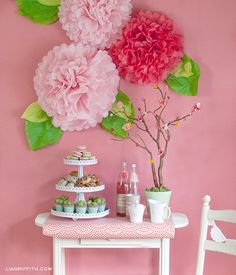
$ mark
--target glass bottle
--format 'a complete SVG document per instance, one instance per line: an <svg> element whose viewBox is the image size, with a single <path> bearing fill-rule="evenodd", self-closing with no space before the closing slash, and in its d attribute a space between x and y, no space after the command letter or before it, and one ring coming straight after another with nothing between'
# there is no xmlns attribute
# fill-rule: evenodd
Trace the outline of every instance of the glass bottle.
<svg viewBox="0 0 236 275"><path fill-rule="evenodd" d="M126 162L123 162L122 165L122 169L119 175L118 182L117 181L116 199L116 210L117 216L123 217L126 216L126 208L125 199L126 193L128 193L129 186L128 181L128 177L127 166Z"/></svg>
<svg viewBox="0 0 236 275"><path fill-rule="evenodd" d="M138 176L136 172L136 164L132 164L131 167L131 171L129 183L129 190L130 188L129 193L131 194L138 195L138 183L139 181Z"/></svg>

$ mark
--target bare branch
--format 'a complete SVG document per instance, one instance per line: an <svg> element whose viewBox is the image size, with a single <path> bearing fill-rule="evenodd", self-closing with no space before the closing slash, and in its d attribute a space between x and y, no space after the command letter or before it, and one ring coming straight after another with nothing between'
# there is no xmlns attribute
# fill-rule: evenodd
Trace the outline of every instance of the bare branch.
<svg viewBox="0 0 236 275"><path fill-rule="evenodd" d="M138 123L137 123L133 121L132 120L132 124L133 124L140 130L146 132L146 130L139 126Z"/></svg>
<svg viewBox="0 0 236 275"><path fill-rule="evenodd" d="M138 135L138 140L134 138L128 133L127 139L133 142L136 146L141 148L147 152L150 157L150 161L152 172L153 179L155 187L159 187L164 185L163 178L163 168L164 160L166 155L171 135L170 134L170 128L167 126L172 126L177 125L178 122L186 120L189 117L196 111L200 109L200 105L195 105L193 110L188 114L181 116L168 122L162 117L165 111L169 102L169 97L166 92L161 90L161 88L157 87L161 97L161 100L158 105L154 111L148 110L147 101L143 99L144 109L138 108L138 117L134 117L134 118L127 114L126 109L123 107L122 111L113 112L113 114L121 114L135 126L141 131L151 138L155 143L157 147L158 151L158 156L159 160L157 166L154 161L152 151L148 148L147 144L149 145L142 136ZM152 113L152 119L153 115L157 124L157 128L156 132L150 130L150 125L148 119L145 115Z"/></svg>
<svg viewBox="0 0 236 275"><path fill-rule="evenodd" d="M158 150L159 152L161 148L160 145L160 129L158 126L157 135L156 142Z"/></svg>
<svg viewBox="0 0 236 275"><path fill-rule="evenodd" d="M154 114L163 107L161 105L155 109L152 113L154 113Z"/></svg>
<svg viewBox="0 0 236 275"><path fill-rule="evenodd" d="M166 100L162 109L159 115L159 117L162 117L162 115L167 106L169 101L169 97L167 97L167 100Z"/></svg>
<svg viewBox="0 0 236 275"><path fill-rule="evenodd" d="M152 153L151 152L146 146L142 145L139 143L134 139L128 135L128 139L130 139L136 146L141 148L148 152L151 158L152 158Z"/></svg>
<svg viewBox="0 0 236 275"><path fill-rule="evenodd" d="M177 118L167 123L167 125L176 125L176 122L183 121L187 119L188 117L192 116L193 112L193 111L188 114L181 117L177 117Z"/></svg>
<svg viewBox="0 0 236 275"><path fill-rule="evenodd" d="M158 182L157 176L156 174L156 170L155 166L152 152L148 149L146 144L142 137L139 134L138 138L139 137L143 144L143 146L138 143L138 142L133 139L134 138L129 137L130 140L136 144L136 146L140 147L149 153L150 157L150 162L152 171L153 181L155 186L158 187L160 186Z"/></svg>
<svg viewBox="0 0 236 275"><path fill-rule="evenodd" d="M146 111L144 114L143 114L141 110L142 109L139 109L140 117L141 115L140 122L142 122L144 126L146 131L153 141L156 142L156 140L152 134L151 133L145 120L145 118L144 118L147 113Z"/></svg>
<svg viewBox="0 0 236 275"><path fill-rule="evenodd" d="M146 131L153 141L156 142L156 140L153 136L149 130L145 120L143 119L142 121L145 127Z"/></svg>
<svg viewBox="0 0 236 275"><path fill-rule="evenodd" d="M164 96L162 91L158 86L157 88L159 91L161 95L162 99L164 99Z"/></svg>
<svg viewBox="0 0 236 275"><path fill-rule="evenodd" d="M167 141L168 137L166 137L163 130L161 129L160 128L160 132L165 141Z"/></svg>
<svg viewBox="0 0 236 275"><path fill-rule="evenodd" d="M160 156L160 160L158 170L158 177L159 185L162 186L164 185L163 179L162 168L163 170L164 159L166 155L169 141L170 139L170 133L167 129L167 139L165 141L165 147L163 152Z"/></svg>
<svg viewBox="0 0 236 275"><path fill-rule="evenodd" d="M143 99L144 105L144 109L146 113L147 111L147 106L146 101L147 100Z"/></svg>

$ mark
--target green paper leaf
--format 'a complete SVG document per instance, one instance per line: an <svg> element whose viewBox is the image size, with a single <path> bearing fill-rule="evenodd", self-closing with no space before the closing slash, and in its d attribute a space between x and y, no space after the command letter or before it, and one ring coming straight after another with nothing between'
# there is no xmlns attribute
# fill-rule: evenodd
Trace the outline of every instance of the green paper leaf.
<svg viewBox="0 0 236 275"><path fill-rule="evenodd" d="M40 4L48 6L56 6L60 5L61 0L37 0Z"/></svg>
<svg viewBox="0 0 236 275"><path fill-rule="evenodd" d="M118 91L115 102L114 103L110 112L109 112L107 117L102 120L101 124L102 128L109 132L113 135L117 137L124 138L122 139L127 138L128 134L123 128L123 126L127 123L131 123L132 125L132 120L135 116L135 110L133 105L128 96L122 91Z"/></svg>
<svg viewBox="0 0 236 275"><path fill-rule="evenodd" d="M40 105L36 102L33 102L33 103L29 105L23 114L21 118L27 120L31 122L37 122L37 123L46 121L50 119L47 115L42 109Z"/></svg>
<svg viewBox="0 0 236 275"><path fill-rule="evenodd" d="M116 96L116 99L114 103L113 102L112 110L110 110L118 116L123 118L127 121L128 121L127 117L134 118L135 116L135 110L133 105L130 99L129 98L123 91L119 90ZM123 107L121 108L119 108L119 104L122 103L123 105Z"/></svg>
<svg viewBox="0 0 236 275"><path fill-rule="evenodd" d="M16 0L17 5L18 3L19 9L19 15L29 17L33 22L41 24L49 24L54 22L58 20L58 7L60 6L52 6L44 5L40 4L37 0Z"/></svg>
<svg viewBox="0 0 236 275"><path fill-rule="evenodd" d="M189 77L193 75L192 69L192 65L190 59L185 55L184 55L181 61L177 67L172 73L174 76L179 77Z"/></svg>
<svg viewBox="0 0 236 275"><path fill-rule="evenodd" d="M190 57L185 54L182 59L180 63L175 70L168 75L165 81L172 90L178 93L191 96L196 96L198 92L198 83L200 75L200 69L197 63L190 58Z"/></svg>
<svg viewBox="0 0 236 275"><path fill-rule="evenodd" d="M51 119L46 121L38 123L27 121L25 121L25 132L29 146L32 150L37 150L48 145L54 144L60 139L62 134L62 130L59 128L54 127L52 124Z"/></svg>
<svg viewBox="0 0 236 275"><path fill-rule="evenodd" d="M116 115L112 115L110 111L108 115L108 116L102 120L101 124L102 128L106 130L112 134L113 135L125 139L123 138L127 138L128 134L122 127L128 122L123 118L120 117Z"/></svg>

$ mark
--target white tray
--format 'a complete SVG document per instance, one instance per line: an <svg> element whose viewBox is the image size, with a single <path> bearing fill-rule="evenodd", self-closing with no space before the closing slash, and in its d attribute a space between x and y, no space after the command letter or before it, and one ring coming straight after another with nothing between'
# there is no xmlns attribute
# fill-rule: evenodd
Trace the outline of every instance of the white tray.
<svg viewBox="0 0 236 275"><path fill-rule="evenodd" d="M66 159L65 157L64 162L64 164L69 165L78 165L76 166L80 165L83 166L97 164L98 160L97 162L97 159L85 160L74 160Z"/></svg>
<svg viewBox="0 0 236 275"><path fill-rule="evenodd" d="M105 189L105 186L102 182L101 185L100 185L96 187L71 187L61 186L56 184L56 189L62 191L68 192L85 193L96 192L101 191Z"/></svg>
<svg viewBox="0 0 236 275"><path fill-rule="evenodd" d="M57 211L52 208L51 210L51 214L55 216L67 218L72 218L74 220L83 219L100 218L104 217L108 215L109 215L109 209L107 209L103 212L96 213L92 214L87 213L85 214L73 213L69 213L61 212Z"/></svg>

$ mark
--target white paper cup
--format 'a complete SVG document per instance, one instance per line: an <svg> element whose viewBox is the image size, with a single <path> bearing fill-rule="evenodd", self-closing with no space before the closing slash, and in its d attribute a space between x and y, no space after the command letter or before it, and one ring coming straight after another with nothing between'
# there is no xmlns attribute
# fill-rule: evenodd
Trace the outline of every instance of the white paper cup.
<svg viewBox="0 0 236 275"><path fill-rule="evenodd" d="M140 195L131 194L127 194L125 198L126 208L126 217L129 217L129 212L128 207L131 205L135 204L139 204L140 202Z"/></svg>
<svg viewBox="0 0 236 275"><path fill-rule="evenodd" d="M129 206L128 207L129 214L130 218L130 221L133 223L141 223L143 222L143 218L145 207L143 204L133 204Z"/></svg>

